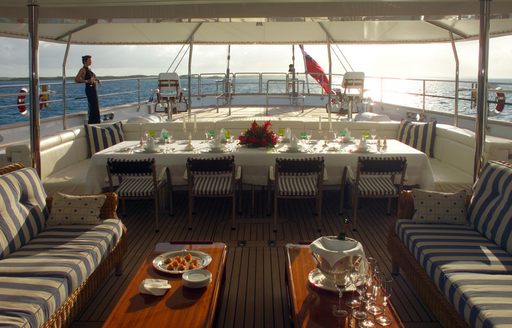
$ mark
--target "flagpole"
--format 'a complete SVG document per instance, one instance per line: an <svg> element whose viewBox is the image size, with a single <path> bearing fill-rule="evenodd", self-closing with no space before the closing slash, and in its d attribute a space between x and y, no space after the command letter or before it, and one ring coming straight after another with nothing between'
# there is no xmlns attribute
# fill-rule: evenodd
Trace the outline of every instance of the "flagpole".
<svg viewBox="0 0 512 328"><path fill-rule="evenodd" d="M299 45L299 46L301 50L303 59L305 75L306 85L308 93L308 94L310 93L309 84L308 76L309 72L308 71L306 61L305 54L302 43L301 45Z"/></svg>

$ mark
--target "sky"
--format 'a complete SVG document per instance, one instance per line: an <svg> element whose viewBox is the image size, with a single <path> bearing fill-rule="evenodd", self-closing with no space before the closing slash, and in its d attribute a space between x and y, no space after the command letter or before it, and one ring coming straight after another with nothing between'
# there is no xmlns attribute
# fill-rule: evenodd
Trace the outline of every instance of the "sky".
<svg viewBox="0 0 512 328"><path fill-rule="evenodd" d="M366 76L379 77L420 78L443 78L454 79L455 65L451 44L422 44L420 45L339 45L338 47L350 63L354 71L364 71ZM66 70L66 76L74 76L81 66L81 56L87 54L93 55L93 63L91 69L99 76L156 75L167 70L181 46L160 45L156 46L115 46L71 45ZM231 45L230 72L286 72L292 60L292 45ZM28 57L29 53L27 40L0 37L0 77L28 77ZM192 73L225 73L227 66L227 45L193 45ZM489 72L489 79L512 78L512 36L490 39ZM62 64L66 45L40 42L39 63L39 77L55 77L62 76ZM457 43L460 65L460 78L476 80L478 67L478 41L466 41ZM328 72L327 45L305 45L305 50ZM299 47L295 47L296 68L299 73L304 71L302 58ZM342 74L346 71L332 53L333 74ZM178 74L186 74L188 70L188 53L177 69Z"/></svg>

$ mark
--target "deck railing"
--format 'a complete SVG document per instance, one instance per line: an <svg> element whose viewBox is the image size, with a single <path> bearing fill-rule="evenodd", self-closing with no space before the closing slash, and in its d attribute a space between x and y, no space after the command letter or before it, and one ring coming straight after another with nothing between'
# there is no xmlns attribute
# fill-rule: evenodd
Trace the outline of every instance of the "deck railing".
<svg viewBox="0 0 512 328"><path fill-rule="evenodd" d="M432 111L453 112L455 100L455 82L447 79L403 79L388 77L365 77L365 97L384 103ZM224 73L211 73L195 74L191 76L191 96L196 97L218 96L231 88L231 95L285 95L291 92L290 85L291 77L285 72L238 72L231 74L227 80ZM157 77L132 77L117 79L102 79L102 83L98 88L101 109L131 103L139 106L155 99L154 94L157 87ZM27 83L0 83L0 128L9 123L29 121L17 114L19 90L24 87L28 89ZM40 91L42 95L48 95L48 99L41 102L42 107L41 118L63 115L63 82L41 79L41 85L45 85L49 91L44 92ZM69 78L66 84L66 104L68 114L79 111L87 112L87 101L83 89L83 85L75 83ZM461 81L459 87L459 114L475 115L475 101L474 92L476 85L473 81ZM296 73L295 79L299 81L296 91L305 96L325 96L324 90L314 79L302 73ZM496 105L495 95L497 86L510 100L512 96L512 83L507 81L490 81L489 106L492 110ZM498 119L512 122L512 103L509 99L505 104L505 109ZM343 74L333 74L332 79L333 88L341 86ZM267 90L267 81L284 81L277 86ZM187 76L181 76L181 84L185 89L188 85ZM27 94L25 105L29 108L30 98ZM184 89L184 94L188 96L188 91Z"/></svg>

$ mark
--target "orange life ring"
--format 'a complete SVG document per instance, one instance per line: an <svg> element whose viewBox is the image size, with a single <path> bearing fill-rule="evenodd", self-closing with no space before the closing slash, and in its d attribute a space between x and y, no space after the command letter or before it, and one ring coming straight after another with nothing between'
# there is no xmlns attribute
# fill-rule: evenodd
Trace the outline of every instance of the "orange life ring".
<svg viewBox="0 0 512 328"><path fill-rule="evenodd" d="M504 108L506 100L505 93L503 92L496 92L496 99L495 97L496 105L495 110L498 112L502 112Z"/></svg>
<svg viewBox="0 0 512 328"><path fill-rule="evenodd" d="M17 98L17 105L20 114L24 116L28 114L28 112L25 103L28 90L25 88L23 88L19 90L19 94Z"/></svg>

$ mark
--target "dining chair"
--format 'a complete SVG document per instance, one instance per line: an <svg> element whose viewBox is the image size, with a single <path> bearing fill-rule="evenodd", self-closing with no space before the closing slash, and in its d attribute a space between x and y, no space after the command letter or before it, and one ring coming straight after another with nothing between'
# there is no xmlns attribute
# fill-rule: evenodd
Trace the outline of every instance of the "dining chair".
<svg viewBox="0 0 512 328"><path fill-rule="evenodd" d="M233 155L215 158L188 158L186 166L186 178L188 181L188 199L189 203L188 224L188 228L192 230L192 221L194 202L194 198L208 198L213 197L228 198L232 198L232 229L235 230L236 210L236 193L237 189L240 185L242 171L241 166L236 166Z"/></svg>
<svg viewBox="0 0 512 328"><path fill-rule="evenodd" d="M169 199L169 214L173 216L173 209L172 188L170 171L167 167L157 174L155 158L130 160L109 158L107 161L107 168L110 192L116 191L122 204L123 213L125 213L125 200L130 199L154 199L155 231L159 232L159 212L161 200L161 193L167 186L167 191ZM114 182L117 177L117 184Z"/></svg>
<svg viewBox="0 0 512 328"><path fill-rule="evenodd" d="M316 208L318 231L321 231L322 199L322 195L324 175L324 157L316 157L314 158L302 158L298 159L282 158L276 158L275 166L270 168L269 175L270 184L274 186L274 231L277 231L278 203L279 199L304 199L313 198L316 202Z"/></svg>
<svg viewBox="0 0 512 328"><path fill-rule="evenodd" d="M387 214L390 215L391 205L391 200L398 197L403 188L406 173L407 161L405 157L371 157L359 156L355 177L350 166L346 166L342 175L342 183L340 205L340 212L342 211L344 199L344 190L347 183L352 187L353 230L357 230L357 214L359 198L388 198L387 210Z"/></svg>

